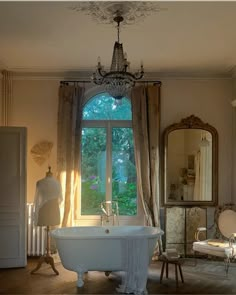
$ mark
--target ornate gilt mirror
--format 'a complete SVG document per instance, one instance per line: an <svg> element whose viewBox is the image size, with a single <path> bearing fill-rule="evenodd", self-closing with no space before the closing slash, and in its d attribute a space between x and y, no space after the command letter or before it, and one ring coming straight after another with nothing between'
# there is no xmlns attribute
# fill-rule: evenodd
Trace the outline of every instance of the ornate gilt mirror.
<svg viewBox="0 0 236 295"><path fill-rule="evenodd" d="M163 149L164 153L163 174L163 205L167 206L176 205L190 205L194 206L198 205L211 206L216 206L218 199L218 134L215 128L207 123L203 123L201 119L193 115L189 116L189 117L182 119L180 123L176 123L171 125L164 130L163 139L164 146Z"/></svg>

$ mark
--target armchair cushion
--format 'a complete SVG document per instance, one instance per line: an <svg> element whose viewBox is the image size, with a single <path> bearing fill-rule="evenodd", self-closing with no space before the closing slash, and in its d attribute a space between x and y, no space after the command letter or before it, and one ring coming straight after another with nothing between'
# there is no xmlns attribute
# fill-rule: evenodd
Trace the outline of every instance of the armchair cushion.
<svg viewBox="0 0 236 295"><path fill-rule="evenodd" d="M211 240L207 240L208 245L220 247L223 247L224 248L229 246L229 242L224 240L218 239L209 239Z"/></svg>
<svg viewBox="0 0 236 295"><path fill-rule="evenodd" d="M236 244L231 246L230 247L228 242L223 243L225 244L224 246L222 242L221 245L222 246L216 245L218 246L209 244L210 240L205 240L203 241L198 241L193 243L193 250L199 252L214 256L226 258L226 257L229 258L235 257L233 256L236 255Z"/></svg>

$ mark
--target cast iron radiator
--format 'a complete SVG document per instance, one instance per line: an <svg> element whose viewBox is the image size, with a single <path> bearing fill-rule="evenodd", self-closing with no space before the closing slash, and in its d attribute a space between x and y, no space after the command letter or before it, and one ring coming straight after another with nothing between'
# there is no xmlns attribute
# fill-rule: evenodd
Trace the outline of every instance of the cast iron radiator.
<svg viewBox="0 0 236 295"><path fill-rule="evenodd" d="M26 214L27 218L27 255L30 256L40 256L45 254L46 242L46 227L42 226L35 226L33 221L34 211L34 204L32 203L27 203L27 210Z"/></svg>

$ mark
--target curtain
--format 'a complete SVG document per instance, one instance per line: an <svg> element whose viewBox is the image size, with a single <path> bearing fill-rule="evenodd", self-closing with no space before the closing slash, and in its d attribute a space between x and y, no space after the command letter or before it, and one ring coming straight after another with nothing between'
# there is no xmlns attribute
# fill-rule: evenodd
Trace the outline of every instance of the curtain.
<svg viewBox="0 0 236 295"><path fill-rule="evenodd" d="M73 226L74 215L78 207L78 203L80 191L80 177L81 177L79 165L81 144L80 146L81 136L81 129L82 113L84 96L84 88L73 85L61 85L59 89L58 119L58 132L57 161L58 177L61 183L63 196L62 226Z"/></svg>
<svg viewBox="0 0 236 295"><path fill-rule="evenodd" d="M210 133L206 133L206 134L200 143L199 150L195 157L195 167L196 172L194 190L194 200L206 201L210 201L212 197L212 146L212 142Z"/></svg>
<svg viewBox="0 0 236 295"><path fill-rule="evenodd" d="M12 73L6 70L3 70L2 73L2 88L1 107L1 113L2 117L1 124L3 126L9 126L10 122L11 122L12 102Z"/></svg>
<svg viewBox="0 0 236 295"><path fill-rule="evenodd" d="M131 95L132 111L132 118L134 138L135 162L136 160L137 180L138 194L141 199L146 219L147 225L154 226L160 226L159 209L159 141L160 119L160 90L161 84L156 84L147 86L142 85L133 88Z"/></svg>
<svg viewBox="0 0 236 295"><path fill-rule="evenodd" d="M197 152L195 156L195 176L194 191L194 195L193 197L194 201L198 201L200 198L200 150L198 151Z"/></svg>
<svg viewBox="0 0 236 295"><path fill-rule="evenodd" d="M200 175L200 198L201 200L210 201L212 197L211 184L212 186L212 159L210 143L208 146L204 146L200 148L201 152L200 165L201 168L200 169L201 174Z"/></svg>

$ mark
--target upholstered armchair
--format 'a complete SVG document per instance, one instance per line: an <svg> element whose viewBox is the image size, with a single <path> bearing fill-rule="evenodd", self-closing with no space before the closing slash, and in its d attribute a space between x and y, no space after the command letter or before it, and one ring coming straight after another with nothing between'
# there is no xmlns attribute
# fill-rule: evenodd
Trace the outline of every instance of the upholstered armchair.
<svg viewBox="0 0 236 295"><path fill-rule="evenodd" d="M199 252L210 256L221 257L225 260L225 270L227 275L229 267L231 261L235 258L236 254L236 213L235 206L231 204L222 207L216 208L215 218L217 229L216 234L217 238L215 239L200 240L201 233L207 230L207 229L203 227L199 227L195 235L195 240L196 240L193 244L193 249L194 253Z"/></svg>

